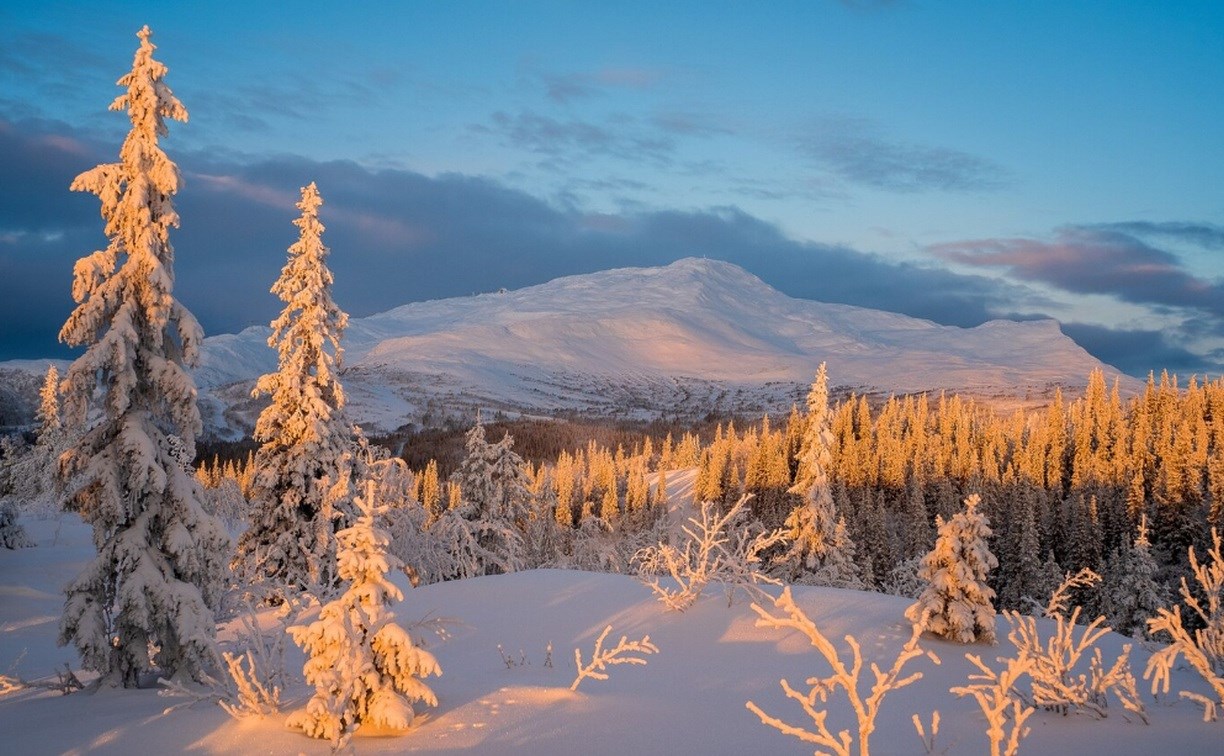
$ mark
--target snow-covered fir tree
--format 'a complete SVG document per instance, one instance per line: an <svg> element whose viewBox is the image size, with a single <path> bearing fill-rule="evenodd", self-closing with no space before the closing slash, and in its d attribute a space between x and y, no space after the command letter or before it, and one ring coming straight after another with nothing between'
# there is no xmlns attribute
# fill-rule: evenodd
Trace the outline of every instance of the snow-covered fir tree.
<svg viewBox="0 0 1224 756"><path fill-rule="evenodd" d="M378 485L370 478L354 502L359 515L353 524L337 533L337 571L342 590L338 597L321 607L318 621L288 628L295 642L309 654L303 673L317 691L304 708L291 714L286 724L312 737L330 740L336 746L342 745L360 726L399 734L410 728L415 715L411 704L420 701L436 707L437 698L421 678L442 674L436 660L396 623L388 607L404 598L402 592L386 578L389 571L401 567L399 560L388 554L389 536L375 522L385 512L386 504L379 500Z"/></svg>
<svg viewBox="0 0 1224 756"><path fill-rule="evenodd" d="M62 421L59 398L59 372L55 365L50 365L39 393L40 403L35 417L38 423L35 443L28 445L18 436L6 437L0 453L0 501L7 501L22 515L50 516L62 510L63 487L60 482L60 457L68 447L70 439Z"/></svg>
<svg viewBox="0 0 1224 756"><path fill-rule="evenodd" d="M48 497L54 498L58 488L59 472L59 458L68 446L68 432L63 423L60 405L60 375L57 367L53 364L49 366L39 393L40 402L36 417L38 424L37 439L35 445L36 457L39 461L40 470L38 475L40 486Z"/></svg>
<svg viewBox="0 0 1224 756"><path fill-rule="evenodd" d="M102 164L76 177L70 188L98 195L109 245L75 263L73 293L77 305L59 335L63 342L86 349L67 371L64 399L68 425L83 426L95 397L101 398L100 416L68 452L67 467L81 475L72 495L74 506L93 529L97 556L68 586L59 642L75 644L85 666L126 687L138 684L143 673L156 667L167 676L196 677L213 662L214 615L229 542L219 525L202 507L200 485L172 455L171 437L177 437L189 456L194 456L195 437L201 428L193 380L185 368L196 360L202 332L193 315L172 296L174 255L168 231L179 224L172 200L180 185L180 172L157 143L167 132L165 118L185 121L188 113L163 80L168 69L154 58L149 27L142 28L132 70L117 82L125 91L111 104L111 110L126 110L132 122L117 163Z"/></svg>
<svg viewBox="0 0 1224 756"><path fill-rule="evenodd" d="M830 488L831 448L834 441L830 426L826 364L821 363L808 395L806 426L798 455L798 468L791 492L803 498L786 519L784 530L790 545L775 561L775 573L783 580L793 583L815 583L837 587L858 588L862 585L853 557L854 546L842 519L838 517Z"/></svg>
<svg viewBox="0 0 1224 756"><path fill-rule="evenodd" d="M925 557L918 576L928 584L918 600L906 610L906 617L917 624L926 614L926 629L935 634L962 643L982 642L993 643L995 639L995 624L994 591L986 584L990 571L999 566L995 557L989 550L988 543L991 532L986 516L977 509L981 498L975 493L964 500L965 508L946 522L940 521L935 548Z"/></svg>
<svg viewBox="0 0 1224 756"><path fill-rule="evenodd" d="M348 318L332 299L333 276L325 263L330 250L322 242L323 225L317 216L322 200L314 182L301 190L300 217L293 221L299 230L299 240L288 248L288 260L272 290L286 305L274 322L268 344L278 351L278 370L259 378L253 396L271 396L271 403L260 413L253 437L262 444L255 456L251 524L240 539L234 570L265 584L273 593L315 585L328 586L335 581L335 532L346 524L346 496L335 496L342 456L353 449L353 432L344 419L345 394L338 378L343 352L340 343Z"/></svg>
<svg viewBox="0 0 1224 756"><path fill-rule="evenodd" d="M451 480L458 485L462 495L457 514L469 523L469 528L477 543L481 574L497 574L515 571L526 567L524 535L531 512L530 481L526 474L524 461L513 449L513 437L507 433L500 442L491 445L487 442L483 425L479 421L466 435L465 446L467 454Z"/></svg>
<svg viewBox="0 0 1224 756"><path fill-rule="evenodd" d="M1117 632L1139 638L1147 637L1148 629L1147 620L1158 615L1159 610L1168 606L1169 598L1167 587L1158 580L1158 566L1151 552L1147 529L1146 516L1141 516L1135 539L1130 543L1115 550L1110 558L1101 590L1105 612L1110 624Z"/></svg>
<svg viewBox="0 0 1224 756"><path fill-rule="evenodd" d="M31 547L35 545L33 541L28 535L24 527L18 521L18 511L14 502L6 500L0 503L0 548L13 550L21 548Z"/></svg>

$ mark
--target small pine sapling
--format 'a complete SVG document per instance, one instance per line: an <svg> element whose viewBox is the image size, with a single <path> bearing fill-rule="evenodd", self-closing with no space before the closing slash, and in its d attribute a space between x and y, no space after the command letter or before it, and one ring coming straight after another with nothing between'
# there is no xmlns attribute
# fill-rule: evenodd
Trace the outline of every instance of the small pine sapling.
<svg viewBox="0 0 1224 756"><path fill-rule="evenodd" d="M961 643L995 643L995 613L993 602L996 593L987 584L988 574L999 564L986 543L992 534L987 517L977 509L981 496L974 494L965 499L965 509L946 522L940 522L939 533L935 547L923 560L917 576L928 583L916 602L906 610L906 618L915 623L925 617L923 629L945 638Z"/></svg>
<svg viewBox="0 0 1224 756"><path fill-rule="evenodd" d="M718 507L712 502L702 502L699 517L690 517L687 525L682 527L683 539L681 548L665 542L641 549L633 556L639 578L669 610L684 611L695 603L710 583L723 585L730 605L736 589L760 596L760 583L776 585L780 582L760 572L761 553L785 539L781 531L764 532L748 527L744 507L752 495L745 495L724 514L718 514ZM677 587L664 586L661 582L660 575L670 575Z"/></svg>
<svg viewBox="0 0 1224 756"><path fill-rule="evenodd" d="M375 481L367 480L364 495L354 499L360 515L353 525L337 533L337 574L342 582L343 593L320 608L320 619L308 625L288 628L295 642L309 653L303 673L317 691L304 708L292 714L286 723L312 737L330 740L336 748L344 744L357 728L366 725L385 731L403 733L415 719L411 703L419 700L436 707L438 699L420 678L442 674L434 656L423 649L396 623L386 609L404 596L386 577L387 572L400 566L399 561L387 554L388 536L374 522L386 509L377 502Z"/></svg>
<svg viewBox="0 0 1224 756"><path fill-rule="evenodd" d="M1183 576L1179 591L1183 602L1194 611L1203 627L1190 631L1183 621L1180 606L1159 609L1156 616L1148 620L1149 634L1166 633L1172 642L1151 656L1145 669L1144 678L1152 681L1151 693L1168 692L1172 669L1179 656L1184 656L1187 661L1211 687L1217 700L1189 691L1180 691L1181 697L1197 702L1204 707L1204 721L1216 721L1219 707L1224 704L1224 606L1221 601L1224 590L1224 556L1221 552L1221 536L1212 528L1213 548L1208 551L1209 561L1200 563L1192 546L1189 550L1190 565L1202 598L1196 597Z"/></svg>
<svg viewBox="0 0 1224 756"><path fill-rule="evenodd" d="M602 680L609 679L606 670L608 666L623 664L646 665L648 660L628 654L640 654L644 656L658 653L658 647L651 642L648 635L637 641L628 641L627 636L622 636L617 646L611 649L603 649L603 643L613 626L607 625L596 641L591 660L587 665L583 663L580 649L576 648L574 654L578 673L570 687L570 691L576 691L581 681L587 678ZM549 643L549 652L551 660L551 643Z"/></svg>
<svg viewBox="0 0 1224 756"><path fill-rule="evenodd" d="M886 673L873 662L870 667L875 681L866 697L860 690L860 678L863 667L860 645L852 635L846 635L845 640L851 649L852 659L848 668L833 644L823 635L812 621L795 603L788 586L773 603L783 616L776 616L754 603L751 608L758 614L757 627L796 630L808 638L832 669L832 674L822 678L812 677L806 681L812 687L805 693L796 690L783 678L781 685L787 697L799 703L814 725L813 730L789 724L767 714L751 700L745 705L765 724L802 741L830 749L836 756L850 756L854 739L849 730L841 730L835 736L827 722L827 711L816 707L817 702L824 703L838 687L844 691L856 715L858 727L858 753L862 756L869 756L870 735L874 732L879 708L888 693L906 687L923 677L920 671L902 677L902 670L909 661L924 655L937 665L941 660L933 653L919 648L918 641L922 631L920 623L914 624L911 635Z"/></svg>

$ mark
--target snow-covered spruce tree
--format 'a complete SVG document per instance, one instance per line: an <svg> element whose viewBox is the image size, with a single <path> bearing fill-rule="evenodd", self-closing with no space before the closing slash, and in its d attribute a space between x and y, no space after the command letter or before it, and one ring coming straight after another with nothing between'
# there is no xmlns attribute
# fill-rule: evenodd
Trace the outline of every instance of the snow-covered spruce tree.
<svg viewBox="0 0 1224 756"><path fill-rule="evenodd" d="M214 607L220 595L228 540L217 522L202 509L200 484L173 458L170 438L176 436L191 457L201 424L193 381L184 367L194 363L203 333L193 316L173 296L173 253L168 230L179 225L171 199L180 186L179 170L157 144L167 131L164 119L186 120L187 112L163 81L167 68L154 59L150 30L144 26L132 70L117 82L127 90L110 105L112 110L127 110L132 126L120 152L120 162L100 165L76 177L70 188L99 195L109 245L75 263L73 297L78 304L61 331L60 340L86 350L69 368L65 384L66 419L69 426L83 426L95 394L101 398L101 418L67 451L66 468L81 474L71 496L83 519L92 525L97 556L67 587L59 641L76 645L85 666L124 686L137 685L142 673L157 667L165 676L196 677L213 662Z"/></svg>
<svg viewBox="0 0 1224 756"><path fill-rule="evenodd" d="M353 447L352 431L344 419L345 396L338 378L343 352L340 343L348 318L331 297L332 274L325 264L329 250L322 242L324 227L317 216L322 200L314 182L301 190L300 217L293 222L300 230L299 240L288 248L288 260L272 290L286 305L272 324L268 344L278 351L278 370L259 378L252 395L271 397L271 403L260 413L253 437L262 443L253 460L256 470L251 498L251 524L240 539L234 570L264 584L274 595L281 590L291 591L314 585L329 586L335 582L335 531L345 526L347 503L342 500L334 507L329 496L339 478L340 458Z"/></svg>
<svg viewBox="0 0 1224 756"><path fill-rule="evenodd" d="M1141 639L1147 637L1147 620L1156 616L1160 609L1168 606L1169 598L1167 588L1156 578L1159 568L1152 554L1147 536L1146 515L1142 515L1135 539L1131 544L1122 546L1114 552L1109 560L1102 588L1104 608L1110 624L1119 633Z"/></svg>
<svg viewBox="0 0 1224 756"><path fill-rule="evenodd" d="M387 609L404 598L400 590L386 578L386 573L401 566L399 561L387 553L389 537L374 521L385 512L386 505L379 500L377 483L371 478L354 502L359 515L353 525L337 533L337 572L343 590L338 597L321 607L319 619L309 625L289 627L290 636L310 655L303 669L307 682L313 684L317 691L304 708L289 715L287 726L303 730L308 736L330 740L338 748L361 726L398 734L408 730L415 716L411 703L421 701L436 707L437 698L421 678L442 673L433 655L420 648Z"/></svg>
<svg viewBox="0 0 1224 756"><path fill-rule="evenodd" d="M847 532L843 521L837 516L829 482L833 437L830 426L826 364L821 363L807 399L808 410L806 429L797 458L799 463L794 484L789 491L803 498L785 521L784 532L790 544L788 549L776 558L774 564L776 577L790 583L806 583L848 588L861 588L862 584L853 559L854 544Z"/></svg>
<svg viewBox="0 0 1224 756"><path fill-rule="evenodd" d="M59 474L59 458L68 447L69 435L62 421L60 405L60 376L56 365L49 365L40 393L40 403L37 415L39 426L34 450L37 469L35 473L40 494L41 510L48 513L59 510L61 488Z"/></svg>
<svg viewBox="0 0 1224 756"><path fill-rule="evenodd" d="M916 623L926 616L925 629L945 638L962 643L982 642L995 643L995 610L993 604L994 592L987 584L988 573L999 565L986 544L991 533L987 517L976 509L981 499L976 493L965 499L965 509L955 515L947 523L940 521L936 545L924 560L918 576L928 583L918 601L906 610L906 618Z"/></svg>
<svg viewBox="0 0 1224 756"><path fill-rule="evenodd" d="M0 505L0 548L13 550L21 548L31 547L35 545L21 524L17 521L18 513L16 505L11 501L2 501Z"/></svg>
<svg viewBox="0 0 1224 756"><path fill-rule="evenodd" d="M468 432L465 443L467 455L451 479L461 487L462 499L457 513L469 523L469 527L477 542L481 565L480 574L495 574L512 572L524 568L526 556L523 536L530 516L531 494L523 460L513 449L513 437L507 433L499 443L487 443L483 425L479 422Z"/></svg>
<svg viewBox="0 0 1224 756"><path fill-rule="evenodd" d="M39 393L40 403L36 415L38 426L35 443L27 446L17 437L6 437L0 461L0 501L12 505L15 514L49 516L61 511L63 487L60 482L59 459L69 444L68 434L62 423L59 398L59 371L54 365L50 365Z"/></svg>

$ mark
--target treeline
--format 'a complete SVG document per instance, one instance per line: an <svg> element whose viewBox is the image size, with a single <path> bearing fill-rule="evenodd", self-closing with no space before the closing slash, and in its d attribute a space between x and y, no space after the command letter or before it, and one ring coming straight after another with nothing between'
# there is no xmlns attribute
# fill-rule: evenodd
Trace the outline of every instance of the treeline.
<svg viewBox="0 0 1224 756"><path fill-rule="evenodd" d="M1108 575L1136 538L1142 522L1164 585L1173 586L1186 571L1187 546L1202 551L1210 545L1210 529L1224 520L1224 381L1179 385L1176 377L1150 378L1143 393L1125 400L1098 370L1090 376L1084 396L1067 402L1059 391L1047 407L1003 417L986 407L954 395L895 397L873 407L866 397L852 395L831 407L831 488L837 514L845 523L864 586L905 593L915 560L932 548L937 517L947 520L969 494L979 494L994 531L990 547L1001 563L991 580L1002 608L1023 608L1025 598L1045 595L1064 573L1088 568ZM534 493L547 487L555 521L564 528L580 529L585 518L597 517L607 537L630 536L626 515L643 524L654 520L638 513L667 498L667 472L697 467L693 498L729 506L745 494L753 494L749 510L764 529L781 528L800 500L791 492L807 416L793 408L788 417L714 426L713 433L667 432L662 424L640 428L533 420L487 424L490 439L511 434ZM394 440L415 476L416 499L435 513L463 496L456 477L465 453L459 433L442 429ZM201 478L214 481L217 473L204 463ZM242 479L242 464L233 473Z"/></svg>

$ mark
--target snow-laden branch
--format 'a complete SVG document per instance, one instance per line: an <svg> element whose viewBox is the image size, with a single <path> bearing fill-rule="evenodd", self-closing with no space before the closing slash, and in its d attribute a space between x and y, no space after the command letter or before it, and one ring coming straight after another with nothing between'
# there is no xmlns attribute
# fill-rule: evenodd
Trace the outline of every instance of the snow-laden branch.
<svg viewBox="0 0 1224 756"><path fill-rule="evenodd" d="M596 641L591 660L587 665L583 663L580 649L576 648L574 653L577 670L577 675L570 687L570 691L576 691L581 681L586 678L601 680L608 680L608 674L603 670L612 665L627 664L644 665L648 663L646 659L628 654L638 654L647 655L658 653L659 649L650 640L648 634L638 641L628 641L627 636L622 636L617 646L611 649L603 649L603 643L613 626L607 625Z"/></svg>
<svg viewBox="0 0 1224 756"><path fill-rule="evenodd" d="M990 756L1014 756L1018 751L1020 740L1029 734L1030 730L1024 723L1035 711L1034 707L1023 704L1014 687L1021 676L1031 671L1034 660L1032 656L1022 654L1014 658L998 659L1006 665L1002 672L996 672L984 664L977 654L965 654L966 658L980 670L981 674L970 675L969 679L979 681L969 685L951 688L951 692L961 697L972 696L977 702L987 721L987 735L991 745Z"/></svg>
<svg viewBox="0 0 1224 756"><path fill-rule="evenodd" d="M851 650L851 660L848 667L834 645L795 603L788 586L773 603L782 615L775 615L754 603L751 608L758 614L757 627L795 630L803 634L824 658L832 669L832 674L824 677L811 677L805 682L811 687L806 694L796 690L784 678L780 683L787 697L799 703L812 722L813 730L789 724L767 714L751 700L745 705L766 724L803 741L829 748L838 756L849 756L854 739L849 730L841 730L835 734L829 728L826 711L818 707L839 687L844 691L856 715L860 756L868 756L870 737L875 728L878 711L887 694L907 686L923 677L921 671L902 676L903 667L916 657L926 656L937 665L941 662L934 652L920 650L918 643L925 622L914 623L910 637L888 670L883 672L875 662L869 666L875 681L866 695L860 691L860 678L863 667L860 645L852 635L844 637Z"/></svg>

